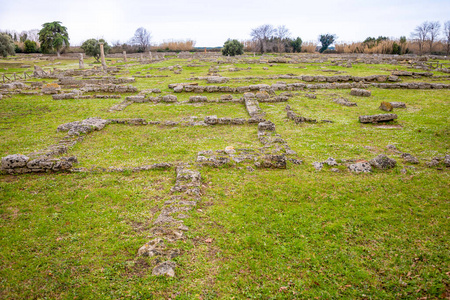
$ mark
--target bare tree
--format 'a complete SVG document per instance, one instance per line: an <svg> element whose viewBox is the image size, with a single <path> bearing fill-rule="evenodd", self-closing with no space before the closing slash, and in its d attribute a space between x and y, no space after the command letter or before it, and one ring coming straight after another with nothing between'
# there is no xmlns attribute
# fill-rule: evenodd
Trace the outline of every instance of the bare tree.
<svg viewBox="0 0 450 300"><path fill-rule="evenodd" d="M415 28L414 32L411 33L412 38L416 41L419 47L419 54L422 54L423 52L423 48L428 38L429 28L429 22L425 22Z"/></svg>
<svg viewBox="0 0 450 300"><path fill-rule="evenodd" d="M144 28L142 27L141 27L136 30L134 35L132 39L131 38L131 43L138 46L139 47L139 51L144 52L149 48L150 44L151 37L151 33Z"/></svg>
<svg viewBox="0 0 450 300"><path fill-rule="evenodd" d="M446 43L447 47L446 51L446 55L448 56L450 52L450 21L448 21L444 23L444 31L443 29L444 35L444 40Z"/></svg>
<svg viewBox="0 0 450 300"><path fill-rule="evenodd" d="M28 38L30 41L39 42L39 29L32 29L28 31Z"/></svg>
<svg viewBox="0 0 450 300"><path fill-rule="evenodd" d="M290 36L290 32L288 28L284 25L280 25L282 26L278 26L275 32L275 35L277 39L277 51L280 53L285 51L285 45L284 41Z"/></svg>
<svg viewBox="0 0 450 300"><path fill-rule="evenodd" d="M251 35L252 39L257 42L258 48L261 53L263 53L267 51L268 45L269 40L272 38L276 31L272 25L266 24L253 29L252 28Z"/></svg>
<svg viewBox="0 0 450 300"><path fill-rule="evenodd" d="M19 35L19 41L23 43L24 42L28 39L28 32L26 31L22 31Z"/></svg>
<svg viewBox="0 0 450 300"><path fill-rule="evenodd" d="M278 26L276 30L276 36L281 39L284 39L289 37L291 33L290 34L290 30L284 25L280 25L282 26Z"/></svg>
<svg viewBox="0 0 450 300"><path fill-rule="evenodd" d="M434 42L437 38L439 35L441 24L437 21L433 22L429 22L428 25L429 38L428 40L430 51L431 54L432 52L432 47Z"/></svg>

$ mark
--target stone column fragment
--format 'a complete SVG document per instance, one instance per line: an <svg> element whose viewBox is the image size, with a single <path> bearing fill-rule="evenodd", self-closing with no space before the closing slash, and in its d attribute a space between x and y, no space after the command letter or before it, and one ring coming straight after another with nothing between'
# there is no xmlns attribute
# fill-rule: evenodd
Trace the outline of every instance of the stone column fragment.
<svg viewBox="0 0 450 300"><path fill-rule="evenodd" d="M101 62L103 70L107 71L107 67L105 59L104 48L104 44L102 43L100 43L100 48Z"/></svg>
<svg viewBox="0 0 450 300"><path fill-rule="evenodd" d="M84 69L84 64L83 55L81 52L79 55L79 69Z"/></svg>

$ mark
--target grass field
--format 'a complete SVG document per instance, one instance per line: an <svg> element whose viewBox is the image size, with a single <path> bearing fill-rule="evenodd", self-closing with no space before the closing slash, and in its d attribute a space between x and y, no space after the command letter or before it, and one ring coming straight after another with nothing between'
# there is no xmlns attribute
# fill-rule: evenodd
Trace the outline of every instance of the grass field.
<svg viewBox="0 0 450 300"><path fill-rule="evenodd" d="M17 175L0 175L0 299L363 299L448 299L450 295L450 169L442 164L431 168L425 165L434 157L450 154L450 90L387 90L371 88L372 96L367 98L350 96L348 90L317 90L317 100L304 97L309 91L294 91L288 103L260 103L261 108L276 126L276 130L303 162L299 165L288 164L286 169L250 169L251 163L229 164L219 168L197 166L202 176L202 199L183 221L189 228L184 239L174 244L183 254L173 259L177 264L175 277L151 276L157 258L137 257L137 250L149 240L152 224L170 195L176 178L175 169L119 172L45 173ZM77 99L54 101L50 95L5 95L0 102L0 158L12 154L27 154L57 143L66 134L55 130L58 125L91 117L110 118L144 118L150 121L182 121L196 116L199 121L210 115L234 118L249 118L243 103L164 104L135 103L118 112L108 112L109 108L123 101L127 94L120 99ZM131 168L161 162L195 164L197 152L204 150L222 150L226 147L260 149L256 125L179 126L110 124L102 130L91 133L66 153L77 156L80 166L89 169L115 167ZM118 77L128 77L138 74L167 75L171 77L135 78L138 90L160 88L163 95L171 93L168 83L189 82L190 77L207 76L210 65L226 71L230 66L247 69L237 72L219 72L226 77L264 76L284 74L333 76L321 71L326 68L359 76L390 74L390 70L410 70L404 65L369 64L359 63L350 68L331 66L325 63L276 64L263 71L267 64L217 63L174 59L143 65L136 62ZM311 163L333 157L339 161L373 158L384 153L398 162L393 169L363 174L350 173L344 164L335 173L326 165L321 172L314 169ZM358 116L382 113L378 108L382 101L403 101L408 108L394 110L398 117L388 128L358 123ZM318 120L327 119L334 123L297 124L286 118L285 104L289 105L300 115ZM0 73L23 72L19 64L33 64L33 60L16 60L9 58L0 61ZM402 152L411 153L421 161L418 165L406 164L399 154L387 149L386 145L394 145ZM232 80L224 85L235 86L283 81L289 83L299 80ZM358 103L357 107L344 107L332 102L338 95ZM177 64L183 67L181 74L159 69ZM77 67L74 61L62 60L58 68L65 69ZM405 81L430 82L429 77L405 79ZM186 101L191 94L177 94L179 101ZM208 94L208 98L219 98L221 93ZM188 67L195 61L204 67ZM436 82L450 83L446 78ZM42 67L49 62L38 61Z"/></svg>

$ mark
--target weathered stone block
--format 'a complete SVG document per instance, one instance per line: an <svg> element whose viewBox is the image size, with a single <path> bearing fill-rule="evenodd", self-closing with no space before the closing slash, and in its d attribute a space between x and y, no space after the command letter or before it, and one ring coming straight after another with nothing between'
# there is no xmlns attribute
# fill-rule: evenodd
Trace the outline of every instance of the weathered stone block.
<svg viewBox="0 0 450 300"><path fill-rule="evenodd" d="M246 122L246 120L242 118L235 118L231 119L231 124L238 125L245 124Z"/></svg>
<svg viewBox="0 0 450 300"><path fill-rule="evenodd" d="M403 102L390 102L390 103L393 108L406 108L406 104Z"/></svg>
<svg viewBox="0 0 450 300"><path fill-rule="evenodd" d="M450 155L445 155L444 159L444 163L446 167L450 167Z"/></svg>
<svg viewBox="0 0 450 300"><path fill-rule="evenodd" d="M206 89L206 91L210 93L214 92L218 92L219 91L219 87L217 86L207 86Z"/></svg>
<svg viewBox="0 0 450 300"><path fill-rule="evenodd" d="M180 93L183 92L184 87L182 86L184 85L179 85L175 87L174 87L173 91L176 93Z"/></svg>
<svg viewBox="0 0 450 300"><path fill-rule="evenodd" d="M198 93L203 93L205 91L205 87L203 86L194 86L193 88L193 92Z"/></svg>
<svg viewBox="0 0 450 300"><path fill-rule="evenodd" d="M391 121L398 118L396 114L380 114L378 115L371 115L359 116L359 121L362 123L371 123L384 122Z"/></svg>
<svg viewBox="0 0 450 300"><path fill-rule="evenodd" d="M225 117L221 118L218 119L218 124L224 124L222 125L229 124L231 123L231 118Z"/></svg>
<svg viewBox="0 0 450 300"><path fill-rule="evenodd" d="M354 88L352 88L350 94L354 96L370 97L371 95L371 91L362 89Z"/></svg>
<svg viewBox="0 0 450 300"><path fill-rule="evenodd" d="M170 277L174 277L175 275L174 267L175 269L176 265L177 264L171 261L167 261L162 263L161 263L154 267L154 268L152 271L152 275L157 276L161 275L165 275Z"/></svg>
<svg viewBox="0 0 450 300"><path fill-rule="evenodd" d="M44 85L42 88L42 93L47 94L56 94L60 92L61 91L61 87L56 83L51 83Z"/></svg>
<svg viewBox="0 0 450 300"><path fill-rule="evenodd" d="M269 121L263 121L265 122L260 122L258 125L258 131L275 131L275 124L273 122Z"/></svg>
<svg viewBox="0 0 450 300"><path fill-rule="evenodd" d="M218 119L216 115L211 115L213 116L206 116L204 120L205 123L209 125L214 125L218 123Z"/></svg>
<svg viewBox="0 0 450 300"><path fill-rule="evenodd" d="M379 169L386 170L384 169L389 169L395 167L396 163L396 161L395 160L390 158L384 154L381 154L371 160L370 161L370 165L371 165Z"/></svg>
<svg viewBox="0 0 450 300"><path fill-rule="evenodd" d="M403 158L405 162L414 164L418 164L419 162L419 160L415 157L412 155L408 153L402 153L401 157Z"/></svg>
<svg viewBox="0 0 450 300"><path fill-rule="evenodd" d="M245 98L251 99L255 98L255 94L250 92L246 92L248 93L244 93L243 96Z"/></svg>
<svg viewBox="0 0 450 300"><path fill-rule="evenodd" d="M200 102L207 102L207 97L205 96L190 96L189 98L189 102L195 103Z"/></svg>
<svg viewBox="0 0 450 300"><path fill-rule="evenodd" d="M207 83L225 83L229 81L229 78L225 77L216 76L212 76L207 78Z"/></svg>
<svg viewBox="0 0 450 300"><path fill-rule="evenodd" d="M333 103L334 102L341 105L346 106L357 106L357 103L356 102L352 102L347 99L343 98L340 97L340 98L333 99Z"/></svg>
<svg viewBox="0 0 450 300"><path fill-rule="evenodd" d="M270 96L268 92L266 91L258 91L256 94L256 98L259 98L257 99L262 100L270 98Z"/></svg>
<svg viewBox="0 0 450 300"><path fill-rule="evenodd" d="M258 101L254 99L248 98L244 98L245 102L246 108L249 114L252 118L259 119L263 119L265 113L260 109Z"/></svg>
<svg viewBox="0 0 450 300"><path fill-rule="evenodd" d="M233 100L233 96L230 94L226 94L228 95L222 95L220 96L220 100L224 101L228 101Z"/></svg>
<svg viewBox="0 0 450 300"><path fill-rule="evenodd" d="M265 155L262 159L255 162L255 166L257 167L264 168L271 168L286 169L286 157L283 155Z"/></svg>
<svg viewBox="0 0 450 300"><path fill-rule="evenodd" d="M392 75L397 76L412 76L413 74L412 72L406 71L396 71L392 72Z"/></svg>
<svg viewBox="0 0 450 300"><path fill-rule="evenodd" d="M3 157L1 161L1 165L3 169L8 169L21 168L26 167L28 160L29 162L29 157L19 154L12 154L14 155L9 155L5 157Z"/></svg>
<svg viewBox="0 0 450 300"><path fill-rule="evenodd" d="M251 89L247 86L239 86L241 87L237 87L236 89L238 93L243 93L251 91L249 90Z"/></svg>
<svg viewBox="0 0 450 300"><path fill-rule="evenodd" d="M173 102L177 102L177 96L173 95L165 95L167 96L163 96L162 99L163 102L167 102L169 103Z"/></svg>
<svg viewBox="0 0 450 300"><path fill-rule="evenodd" d="M391 104L392 103L386 102L381 102L381 104L379 108L380 109L384 111L388 111L389 112L393 110L393 108Z"/></svg>
<svg viewBox="0 0 450 300"><path fill-rule="evenodd" d="M55 159L42 158L38 158L30 161L27 163L27 167L31 169L35 169L48 170L52 169L54 164L57 160Z"/></svg>
<svg viewBox="0 0 450 300"><path fill-rule="evenodd" d="M350 165L349 164L348 169L351 171L357 173L367 173L372 171L371 166L369 162L365 161L360 161Z"/></svg>
<svg viewBox="0 0 450 300"><path fill-rule="evenodd" d="M389 77L388 75L388 81L395 82L400 81L399 77L394 75L390 75Z"/></svg>
<svg viewBox="0 0 450 300"><path fill-rule="evenodd" d="M145 96L127 96L125 99L129 101L132 101L138 103L142 103L146 101Z"/></svg>

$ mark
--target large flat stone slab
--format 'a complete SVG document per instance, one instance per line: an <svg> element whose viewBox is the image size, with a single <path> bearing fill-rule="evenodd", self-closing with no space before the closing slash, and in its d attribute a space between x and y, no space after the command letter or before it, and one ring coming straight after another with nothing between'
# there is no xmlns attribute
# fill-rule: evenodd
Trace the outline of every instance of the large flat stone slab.
<svg viewBox="0 0 450 300"><path fill-rule="evenodd" d="M396 114L379 114L377 115L367 115L359 116L359 121L362 123L371 123L386 122L391 121L398 118Z"/></svg>

